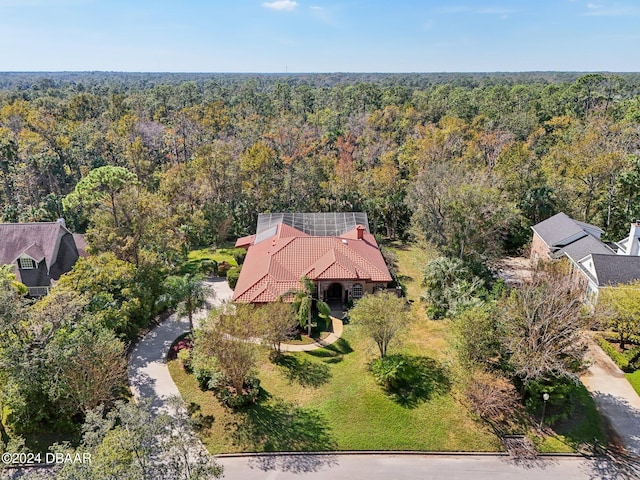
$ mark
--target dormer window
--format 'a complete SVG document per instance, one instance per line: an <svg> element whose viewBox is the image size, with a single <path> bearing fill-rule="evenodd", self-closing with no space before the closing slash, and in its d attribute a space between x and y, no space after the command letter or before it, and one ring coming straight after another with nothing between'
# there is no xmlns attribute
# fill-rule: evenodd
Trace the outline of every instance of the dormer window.
<svg viewBox="0 0 640 480"><path fill-rule="evenodd" d="M31 258L25 257L18 259L18 263L19 269L27 270L28 269L35 269L36 265L35 261Z"/></svg>

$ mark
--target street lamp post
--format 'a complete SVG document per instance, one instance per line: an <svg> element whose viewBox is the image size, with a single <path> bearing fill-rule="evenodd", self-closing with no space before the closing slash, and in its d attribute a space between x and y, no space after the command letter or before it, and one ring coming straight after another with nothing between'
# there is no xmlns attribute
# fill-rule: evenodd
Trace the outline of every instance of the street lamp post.
<svg viewBox="0 0 640 480"><path fill-rule="evenodd" d="M541 418L539 426L540 429L542 429L543 422L544 418L546 403L549 399L549 394L545 392L542 396L543 400L543 406Z"/></svg>

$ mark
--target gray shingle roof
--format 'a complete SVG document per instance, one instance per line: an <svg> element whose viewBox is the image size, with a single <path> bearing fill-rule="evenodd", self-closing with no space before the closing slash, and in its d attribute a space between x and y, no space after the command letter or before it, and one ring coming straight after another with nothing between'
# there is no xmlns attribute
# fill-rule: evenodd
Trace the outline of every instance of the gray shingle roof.
<svg viewBox="0 0 640 480"><path fill-rule="evenodd" d="M53 257L59 234L61 229L68 232L62 225L56 222L41 222L37 223L16 223L0 224L0 264L12 264L23 252L29 255L37 261L44 259L49 268L54 261Z"/></svg>
<svg viewBox="0 0 640 480"><path fill-rule="evenodd" d="M63 274L70 271L80 255L86 256L86 244L82 235L72 235L64 226L57 222L38 222L40 223L0 224L0 264L6 264L13 265L17 278L28 286L49 286L51 279L57 280ZM32 258L38 263L37 268L29 269L19 269L15 260L23 254Z"/></svg>
<svg viewBox="0 0 640 480"><path fill-rule="evenodd" d="M640 257L621 255L613 255L593 254L592 257L594 266L597 276L598 286L604 286L629 283L640 279Z"/></svg>
<svg viewBox="0 0 640 480"><path fill-rule="evenodd" d="M614 252L602 242L590 235L587 235L554 252L552 256L555 258L559 258L564 255L568 256L575 262L577 262L588 255L593 254L614 255Z"/></svg>
<svg viewBox="0 0 640 480"><path fill-rule="evenodd" d="M565 214L561 212L531 227L545 242L550 247L561 247L572 241L574 241L589 234L585 229L589 229L601 233L602 230L593 225L573 220Z"/></svg>

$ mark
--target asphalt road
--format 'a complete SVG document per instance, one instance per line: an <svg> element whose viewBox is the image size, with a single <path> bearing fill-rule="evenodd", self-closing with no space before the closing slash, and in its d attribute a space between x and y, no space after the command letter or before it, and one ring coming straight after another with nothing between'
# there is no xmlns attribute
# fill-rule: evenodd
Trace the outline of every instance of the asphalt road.
<svg viewBox="0 0 640 480"><path fill-rule="evenodd" d="M575 457L540 457L534 460L514 460L505 456L491 455L409 455L389 454L381 455L361 454L355 455L333 454L305 455L264 455L249 457L225 457L217 459L225 468L223 480L285 480L289 479L304 480L512 480L631 480L640 478L640 466L629 467L601 459L587 459ZM0 471L0 479L17 480L54 478L55 474L52 470L34 469Z"/></svg>
<svg viewBox="0 0 640 480"><path fill-rule="evenodd" d="M217 459L224 467L225 480L255 480L259 479L278 480L300 479L309 480L457 480L586 480L629 479L638 478L639 470L623 472L620 466L603 459L588 459L577 457L541 457L531 460L515 460L505 456L491 455L371 455L367 454L349 455L328 455L299 455L236 457L223 457Z"/></svg>

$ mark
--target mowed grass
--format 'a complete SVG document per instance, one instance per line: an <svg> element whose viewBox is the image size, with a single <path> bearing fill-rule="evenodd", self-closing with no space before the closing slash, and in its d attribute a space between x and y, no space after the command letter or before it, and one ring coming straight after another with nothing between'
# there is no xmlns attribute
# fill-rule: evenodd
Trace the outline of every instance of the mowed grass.
<svg viewBox="0 0 640 480"><path fill-rule="evenodd" d="M201 439L212 453L247 451L397 450L448 451L495 451L501 449L500 442L490 430L470 419L469 412L455 399L449 383L444 381L412 405L403 406L386 393L375 381L368 369L369 362L376 357L366 338L353 326L346 326L342 339L328 348L306 353L287 354L286 361L275 365L268 360L266 352L262 353L258 376L265 393L262 401L243 412L234 412L222 406L211 393L200 391L193 377L185 373L178 361L170 361L170 370L187 404L198 405L203 416L214 418L213 424L200 432Z"/></svg>
<svg viewBox="0 0 640 480"><path fill-rule="evenodd" d="M206 248L190 251L188 254L187 260L181 269L186 273L195 273L199 272L200 264L202 260L214 260L219 263L225 261L232 266L237 266L237 262L233 256L233 248L218 248L213 250Z"/></svg>
<svg viewBox="0 0 640 480"><path fill-rule="evenodd" d="M436 255L432 252L415 246L395 247L399 262L399 269L407 287L409 300L415 300L412 307L414 320L408 331L391 349L391 353L401 353L414 356L437 370L440 375L429 379L419 398L409 404L400 403L377 384L369 369L369 363L379 355L374 345L357 326L346 325L341 340L327 348L305 353L288 354L279 364L270 363L266 352L262 352L257 373L265 393L259 403L241 412L234 412L221 405L211 392L201 392L193 377L185 373L178 361L170 362L169 368L185 400L197 406L204 418L213 419L211 426L200 430L201 439L212 453L251 451L314 451L333 450L494 451L503 450L500 441L488 427L473 420L471 414L461 402L446 366L448 351L446 337L447 323L427 320L419 301L421 273L426 261Z"/></svg>
<svg viewBox="0 0 640 480"><path fill-rule="evenodd" d="M627 379L634 389L639 396L640 396L640 370L636 370L635 372L625 374L625 375Z"/></svg>

